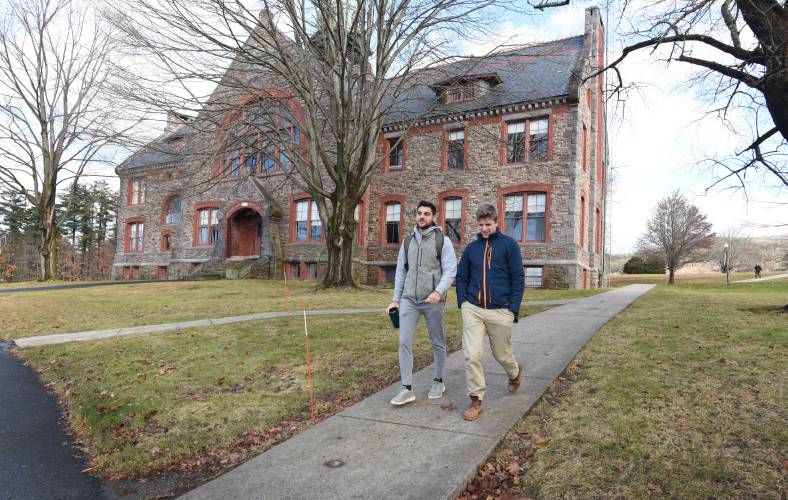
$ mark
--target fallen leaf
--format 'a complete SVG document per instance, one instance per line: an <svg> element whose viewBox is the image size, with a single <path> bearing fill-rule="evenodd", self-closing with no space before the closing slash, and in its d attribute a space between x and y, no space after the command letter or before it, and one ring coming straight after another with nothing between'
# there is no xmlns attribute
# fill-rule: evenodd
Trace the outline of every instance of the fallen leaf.
<svg viewBox="0 0 788 500"><path fill-rule="evenodd" d="M551 440L552 439L548 438L543 440L535 442L532 446L536 449L541 449L545 448L550 442Z"/></svg>
<svg viewBox="0 0 788 500"><path fill-rule="evenodd" d="M444 404L440 406L441 409L447 411L453 411L457 410L457 408L454 404L450 403L448 404Z"/></svg>

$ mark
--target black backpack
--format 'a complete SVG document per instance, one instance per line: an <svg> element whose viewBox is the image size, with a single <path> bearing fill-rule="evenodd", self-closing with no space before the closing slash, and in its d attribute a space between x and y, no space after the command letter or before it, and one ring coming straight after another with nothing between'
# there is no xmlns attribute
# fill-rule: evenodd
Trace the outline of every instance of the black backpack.
<svg viewBox="0 0 788 500"><path fill-rule="evenodd" d="M444 242L444 236L442 230L439 229L436 234L434 240L435 242L436 256L442 270L442 250ZM404 240L405 260L405 270L408 271L409 269L409 265L408 261L409 255L409 246L413 238L412 233Z"/></svg>

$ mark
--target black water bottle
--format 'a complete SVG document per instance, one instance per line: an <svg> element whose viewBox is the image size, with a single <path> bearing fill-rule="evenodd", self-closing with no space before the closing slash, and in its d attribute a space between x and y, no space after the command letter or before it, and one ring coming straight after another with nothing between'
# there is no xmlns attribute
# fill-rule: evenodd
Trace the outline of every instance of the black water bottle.
<svg viewBox="0 0 788 500"><path fill-rule="evenodd" d="M391 309L390 308L389 315L394 328L399 328L399 308L395 307Z"/></svg>

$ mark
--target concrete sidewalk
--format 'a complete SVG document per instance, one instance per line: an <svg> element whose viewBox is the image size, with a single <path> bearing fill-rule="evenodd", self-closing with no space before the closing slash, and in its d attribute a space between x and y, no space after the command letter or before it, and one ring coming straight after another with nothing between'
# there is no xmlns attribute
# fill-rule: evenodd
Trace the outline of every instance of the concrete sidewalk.
<svg viewBox="0 0 788 500"><path fill-rule="evenodd" d="M91 341L123 336L139 335L197 327L216 326L248 321L269 319L285 317L289 315L302 315L301 310L290 313L285 311L267 312L225 317L179 322L110 329L46 335L21 338L14 341L16 345L21 348L34 346L65 343L79 341ZM307 310L307 316L336 315L383 312L383 307L351 309L337 310ZM527 302L523 305L562 305L576 299L559 299L541 301Z"/></svg>
<svg viewBox="0 0 788 500"><path fill-rule="evenodd" d="M758 278L754 278L742 280L732 281L731 284L740 283L750 283L766 281L788 278L788 274L781 274L779 275L775 275L766 277Z"/></svg>
<svg viewBox="0 0 788 500"><path fill-rule="evenodd" d="M484 362L487 388L483 414L477 422L464 422L461 413L467 405L463 353L452 353L447 362L445 378L447 390L443 398L429 401L426 396L432 380L432 367L414 373L414 388L419 400L403 407L392 407L389 402L399 389L399 384L392 385L181 497L188 500L219 499L277 499L281 498L360 499L449 499L458 494L506 433L529 409L599 328L655 285L632 285L572 302L526 318L515 326L513 341L516 358L525 365L522 388L515 395L507 392L507 376L486 351Z"/></svg>

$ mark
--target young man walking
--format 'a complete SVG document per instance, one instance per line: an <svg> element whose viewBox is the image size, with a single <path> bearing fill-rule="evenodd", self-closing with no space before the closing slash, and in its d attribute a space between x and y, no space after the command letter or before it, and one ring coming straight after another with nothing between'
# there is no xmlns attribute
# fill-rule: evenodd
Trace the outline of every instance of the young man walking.
<svg viewBox="0 0 788 500"><path fill-rule="evenodd" d="M400 248L396 271L393 298L385 312L389 312L394 308L399 308L400 331L399 336L399 363L403 388L390 402L394 405L403 405L415 400L412 384L413 357L412 346L419 318L424 316L429 334L434 360L434 380L428 395L431 399L440 398L445 390L443 375L446 357L446 350L444 330L444 311L446 294L455 277L457 266L456 256L451 242L434 222L437 212L435 205L427 201L420 201L417 207L416 224L412 235L406 238Z"/></svg>
<svg viewBox="0 0 788 500"><path fill-rule="evenodd" d="M467 245L462 255L458 268L456 285L458 306L461 310L463 329L462 345L465 358L466 381L471 403L463 416L468 421L475 421L482 414L482 402L485 390L485 380L481 362L484 349L483 340L488 335L493 356L504 368L509 378L508 390L513 393L520 387L522 367L515 359L512 347L512 325L518 321L519 311L524 289L524 271L519 245L510 237L500 232L497 223L497 210L492 204L482 204L478 209L476 215L479 228L477 239Z"/></svg>

